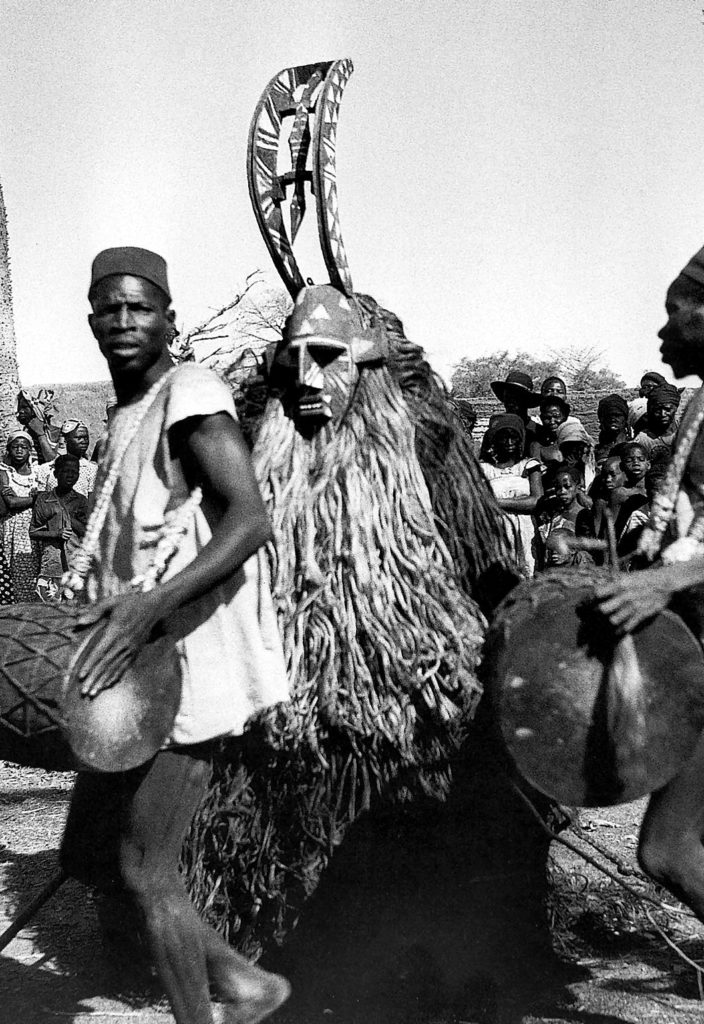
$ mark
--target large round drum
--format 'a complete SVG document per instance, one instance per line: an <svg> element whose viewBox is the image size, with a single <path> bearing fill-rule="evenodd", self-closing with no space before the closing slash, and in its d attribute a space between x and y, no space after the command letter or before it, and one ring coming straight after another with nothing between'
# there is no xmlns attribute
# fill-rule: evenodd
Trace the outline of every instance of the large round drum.
<svg viewBox="0 0 704 1024"><path fill-rule="evenodd" d="M170 732L179 704L181 683L179 658L172 638L162 637L148 643L120 682L91 700L82 696L76 674L81 658L99 632L99 626L92 630L78 629L75 623L81 607L69 604L34 604L0 606L0 759L51 770L88 769L102 771L122 771L142 763L157 751Z"/></svg>
<svg viewBox="0 0 704 1024"><path fill-rule="evenodd" d="M691 755L704 727L704 653L693 633L675 613L666 610L623 641L617 640L606 619L596 611L593 601L595 584L611 577L607 570L553 570L516 587L499 607L488 634L484 658L485 680L506 745L518 769L536 788L568 805L602 806L631 801L662 787L671 780Z"/></svg>

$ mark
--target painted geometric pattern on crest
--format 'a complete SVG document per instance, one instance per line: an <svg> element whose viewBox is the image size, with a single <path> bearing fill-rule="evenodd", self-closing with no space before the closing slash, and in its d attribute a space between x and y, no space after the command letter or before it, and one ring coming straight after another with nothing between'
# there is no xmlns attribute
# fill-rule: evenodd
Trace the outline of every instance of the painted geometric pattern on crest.
<svg viewBox="0 0 704 1024"><path fill-rule="evenodd" d="M331 283L349 295L354 291L342 236L339 215L336 168L336 139L340 105L344 89L354 70L352 61L347 58L334 63L327 75L317 103L314 148L315 157L314 172L315 189L318 200L318 214L319 236Z"/></svg>
<svg viewBox="0 0 704 1024"><path fill-rule="evenodd" d="M331 283L348 294L352 293L352 283L340 229L336 177L336 136L340 102L344 88L353 71L352 61L345 59L334 63L328 62L285 69L271 80L258 103L250 127L248 154L248 178L250 195L260 228L275 265L293 297L305 284L293 252L293 244L306 211L305 185L310 181L316 202L319 238ZM283 119L290 116L294 119L288 142L292 169L281 174L278 165ZM293 187L290 209L290 238L286 228L283 206L289 184ZM310 119L315 118L313 141L312 174L306 168L311 142Z"/></svg>
<svg viewBox="0 0 704 1024"><path fill-rule="evenodd" d="M330 62L284 69L270 81L255 110L250 127L248 151L248 177L250 196L261 231L276 267L291 294L295 296L304 284L285 225L282 206L286 197L285 189L282 178L294 185L295 191L292 207L292 234L294 238L305 209L302 175L298 174L302 161L304 169L307 153L306 130L310 138L309 129L301 123L307 121L309 113L303 108L312 102L312 93L330 66ZM283 117L295 115L294 125L289 143L293 162L292 171L287 175L280 175L278 169L279 148ZM303 97L296 101L296 92L304 85Z"/></svg>

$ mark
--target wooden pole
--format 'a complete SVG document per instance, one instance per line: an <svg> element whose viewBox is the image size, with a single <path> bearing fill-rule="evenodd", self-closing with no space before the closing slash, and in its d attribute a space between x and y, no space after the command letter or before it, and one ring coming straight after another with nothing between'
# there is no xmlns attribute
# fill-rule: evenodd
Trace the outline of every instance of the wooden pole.
<svg viewBox="0 0 704 1024"><path fill-rule="evenodd" d="M12 924L0 935L0 951L4 950L15 937L35 915L38 911L54 894L69 876L61 869L53 877L44 888L16 918Z"/></svg>

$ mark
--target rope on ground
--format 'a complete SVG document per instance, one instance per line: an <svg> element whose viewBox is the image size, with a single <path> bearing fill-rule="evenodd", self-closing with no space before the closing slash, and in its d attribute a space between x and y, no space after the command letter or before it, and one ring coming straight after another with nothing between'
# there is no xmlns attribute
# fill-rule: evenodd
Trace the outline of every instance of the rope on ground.
<svg viewBox="0 0 704 1024"><path fill-rule="evenodd" d="M562 834L554 831L547 823L528 796L514 781L510 780L512 787L543 830L550 838L572 851L615 882L641 903L652 905L669 917L673 916L673 909L657 898L639 890L627 882L620 875L607 867ZM675 941L671 939L654 919L646 906L643 906L644 912L650 922L666 943L680 959L695 971L700 1002L704 1000L704 968L688 956ZM620 867L623 863L620 858L610 852L606 854L592 842L602 855ZM687 916L695 917L688 912Z"/></svg>

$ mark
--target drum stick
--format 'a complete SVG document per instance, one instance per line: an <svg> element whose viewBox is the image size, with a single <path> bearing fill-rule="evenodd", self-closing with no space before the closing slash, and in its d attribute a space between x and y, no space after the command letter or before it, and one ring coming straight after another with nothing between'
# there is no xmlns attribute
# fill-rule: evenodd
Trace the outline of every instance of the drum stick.
<svg viewBox="0 0 704 1024"><path fill-rule="evenodd" d="M617 575L619 571L619 562L617 550L617 542L615 530L614 518L610 509L605 509L604 514L607 536L609 557L612 571L613 574Z"/></svg>
<svg viewBox="0 0 704 1024"><path fill-rule="evenodd" d="M64 870L59 870L47 884L44 888L16 918L13 922L0 936L0 951L4 950L15 937L35 915L38 911L54 894L68 877Z"/></svg>

